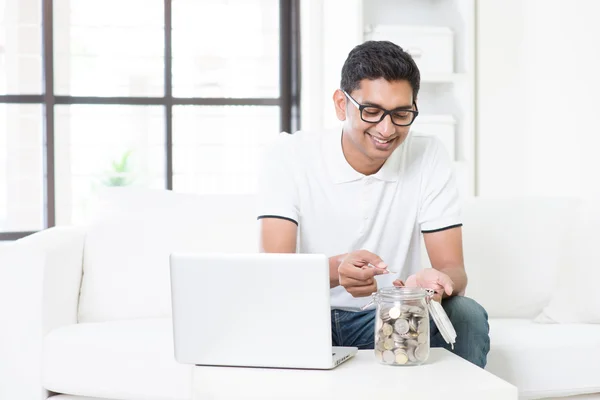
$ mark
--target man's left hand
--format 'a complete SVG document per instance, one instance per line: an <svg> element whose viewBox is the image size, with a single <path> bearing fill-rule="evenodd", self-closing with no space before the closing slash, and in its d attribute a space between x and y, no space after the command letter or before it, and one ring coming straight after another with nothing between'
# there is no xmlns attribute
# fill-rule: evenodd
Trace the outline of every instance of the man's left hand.
<svg viewBox="0 0 600 400"><path fill-rule="evenodd" d="M450 277L446 274L433 268L426 268L408 277L406 282L394 281L394 285L396 286L417 287L431 289L435 291L434 300L440 302L444 293L446 293L449 297L453 292L454 284Z"/></svg>

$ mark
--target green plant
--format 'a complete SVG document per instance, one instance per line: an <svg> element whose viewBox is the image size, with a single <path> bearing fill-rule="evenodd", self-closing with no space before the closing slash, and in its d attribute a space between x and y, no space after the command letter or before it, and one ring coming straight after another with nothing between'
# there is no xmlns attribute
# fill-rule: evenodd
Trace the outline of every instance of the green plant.
<svg viewBox="0 0 600 400"><path fill-rule="evenodd" d="M122 155L119 160L113 160L111 164L112 170L107 173L108 177L102 181L103 185L112 187L117 186L127 186L133 182L131 175L131 166L130 157L133 151L129 150Z"/></svg>

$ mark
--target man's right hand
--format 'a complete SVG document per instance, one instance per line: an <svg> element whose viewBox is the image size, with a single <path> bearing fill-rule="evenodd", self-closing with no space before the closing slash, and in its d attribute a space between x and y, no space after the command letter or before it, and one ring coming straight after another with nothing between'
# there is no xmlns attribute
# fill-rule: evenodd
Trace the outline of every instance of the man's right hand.
<svg viewBox="0 0 600 400"><path fill-rule="evenodd" d="M345 288L353 297L366 297L377 291L377 283L373 276L388 273L387 266L380 257L366 250L359 250L346 254L338 268L339 280L339 284ZM368 265L371 263L374 267Z"/></svg>

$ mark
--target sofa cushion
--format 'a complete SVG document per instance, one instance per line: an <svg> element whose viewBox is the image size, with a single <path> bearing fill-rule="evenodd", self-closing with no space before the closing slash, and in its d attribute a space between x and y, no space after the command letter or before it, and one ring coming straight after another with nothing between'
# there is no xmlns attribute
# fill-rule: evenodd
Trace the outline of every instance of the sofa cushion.
<svg viewBox="0 0 600 400"><path fill-rule="evenodd" d="M600 325L586 324L538 324L528 319L490 319L490 328L491 348L486 369L490 372L518 387L520 395L524 398L532 398L546 396L564 396L585 393L594 393L600 390Z"/></svg>
<svg viewBox="0 0 600 400"><path fill-rule="evenodd" d="M598 252L598 245L600 237L600 211L597 206L600 202L600 198L590 198L582 201L579 213L577 227L571 234L574 249L570 261L564 265L559 276L558 285L554 288L551 300L536 320L540 322L578 323L600 323L600 292L597 287L600 280L600 252Z"/></svg>
<svg viewBox="0 0 600 400"><path fill-rule="evenodd" d="M48 334L45 339L42 371L44 387L49 390L65 394L127 400L178 399L189 399L191 391L192 367L177 363L174 358L171 318L77 324L57 329Z"/></svg>
<svg viewBox="0 0 600 400"><path fill-rule="evenodd" d="M466 295L475 299L486 309L491 317L506 318L532 318L539 314L551 297L561 267L570 261L569 233L574 223L579 201L571 198L494 198L476 197L465 201L463 213L463 242L465 265L469 279Z"/></svg>
<svg viewBox="0 0 600 400"><path fill-rule="evenodd" d="M110 400L112 399L103 398L91 397L83 396L63 395L55 395L47 399L56 400Z"/></svg>
<svg viewBox="0 0 600 400"><path fill-rule="evenodd" d="M171 315L169 257L172 252L258 252L258 244L254 197L238 195L219 196L184 194L169 191L131 188L115 188L105 190L95 207L97 211L88 226L84 251L82 284L79 311L79 322L98 322L123 319L167 317Z"/></svg>

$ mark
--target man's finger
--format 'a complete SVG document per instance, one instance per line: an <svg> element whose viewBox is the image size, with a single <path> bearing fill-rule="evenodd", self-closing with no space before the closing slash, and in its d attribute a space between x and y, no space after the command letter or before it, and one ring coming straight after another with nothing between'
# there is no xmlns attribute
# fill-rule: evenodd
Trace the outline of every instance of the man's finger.
<svg viewBox="0 0 600 400"><path fill-rule="evenodd" d="M361 268L369 268L373 270L375 276L376 275L387 274L391 272L387 270L387 267L383 268L381 267L377 267L369 263L367 266Z"/></svg>
<svg viewBox="0 0 600 400"><path fill-rule="evenodd" d="M361 281L365 281L380 273L380 270L374 268L368 267L357 267L351 264L344 264L339 270L340 275L351 278Z"/></svg>
<svg viewBox="0 0 600 400"><path fill-rule="evenodd" d="M377 292L377 286L378 285L374 284L373 285L358 287L353 287L347 288L347 291L354 297L365 297L369 296L374 293Z"/></svg>
<svg viewBox="0 0 600 400"><path fill-rule="evenodd" d="M442 274L438 274L437 281L438 284L442 286L447 294L447 295L451 295L453 291L453 286L454 286L453 282L449 276L445 274L441 273Z"/></svg>
<svg viewBox="0 0 600 400"><path fill-rule="evenodd" d="M373 284L375 279L371 278L366 280L360 280L346 276L342 276L344 277L341 277L340 284L341 284L346 287L355 287L368 286Z"/></svg>
<svg viewBox="0 0 600 400"><path fill-rule="evenodd" d="M355 253L357 257L361 259L361 261L363 261L371 264L377 268L385 270L387 268L387 264L377 255L373 253L366 250L360 250Z"/></svg>
<svg viewBox="0 0 600 400"><path fill-rule="evenodd" d="M397 279L393 281L392 284L397 287L404 287L405 285L403 281L399 279Z"/></svg>

